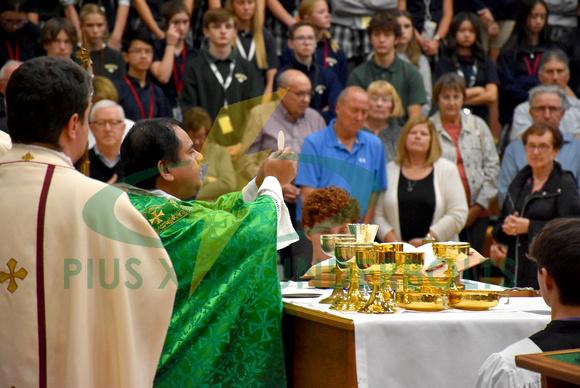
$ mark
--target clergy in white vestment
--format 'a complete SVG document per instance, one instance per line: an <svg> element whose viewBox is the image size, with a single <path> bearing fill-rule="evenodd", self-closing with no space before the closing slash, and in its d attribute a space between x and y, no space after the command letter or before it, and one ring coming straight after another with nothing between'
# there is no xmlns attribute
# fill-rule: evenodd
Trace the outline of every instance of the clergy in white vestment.
<svg viewBox="0 0 580 388"><path fill-rule="evenodd" d="M149 223L132 207L126 194L117 188L84 176L72 167L86 151L90 102L90 77L81 67L65 59L43 57L28 61L14 72L8 84L6 95L8 104L7 121L14 146L0 160L0 386L8 387L151 387L171 316L176 289L175 276L171 262L159 239Z"/></svg>

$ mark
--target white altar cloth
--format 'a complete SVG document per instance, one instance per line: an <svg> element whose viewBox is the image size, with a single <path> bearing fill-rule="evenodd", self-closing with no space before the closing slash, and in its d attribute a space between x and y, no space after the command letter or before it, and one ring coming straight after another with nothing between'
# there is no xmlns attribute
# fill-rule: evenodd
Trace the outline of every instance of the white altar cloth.
<svg viewBox="0 0 580 388"><path fill-rule="evenodd" d="M391 388L428 387L464 388L474 386L478 370L489 355L544 328L550 320L550 310L541 297L512 297L506 306L507 298L501 298L498 306L486 311L470 311L451 309L438 312L422 312L400 309L394 314L373 315L329 310L329 305L317 303L330 294L331 290L314 289L305 282L282 283L282 293L321 293L320 298L284 298L284 302L299 305L350 319L354 322L357 378L359 388L387 387Z"/></svg>

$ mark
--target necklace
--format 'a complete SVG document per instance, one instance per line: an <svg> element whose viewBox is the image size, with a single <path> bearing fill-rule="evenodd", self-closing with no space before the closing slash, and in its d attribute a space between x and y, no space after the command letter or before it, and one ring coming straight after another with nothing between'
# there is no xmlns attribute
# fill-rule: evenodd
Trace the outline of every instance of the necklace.
<svg viewBox="0 0 580 388"><path fill-rule="evenodd" d="M418 181L413 181L408 179L407 182L407 190L408 192L412 192L414 188Z"/></svg>

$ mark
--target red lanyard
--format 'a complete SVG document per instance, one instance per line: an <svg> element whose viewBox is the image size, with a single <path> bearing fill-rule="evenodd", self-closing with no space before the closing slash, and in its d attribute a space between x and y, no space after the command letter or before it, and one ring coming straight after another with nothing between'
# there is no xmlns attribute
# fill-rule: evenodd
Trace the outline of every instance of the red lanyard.
<svg viewBox="0 0 580 388"><path fill-rule="evenodd" d="M134 87L126 75L124 75L124 78L126 82L130 88L139 107L141 114L142 118L145 119L147 118L144 111L143 107ZM153 85L150 85L150 101L149 118L153 118L154 102L154 94Z"/></svg>
<svg viewBox="0 0 580 388"><path fill-rule="evenodd" d="M98 75L103 75L104 73L104 48L101 48L100 53L100 57L101 61L100 66L100 74Z"/></svg>
<svg viewBox="0 0 580 388"><path fill-rule="evenodd" d="M11 60L19 60L19 42L18 35L16 35L16 39L15 56L8 40L7 38L6 40L6 44Z"/></svg>
<svg viewBox="0 0 580 388"><path fill-rule="evenodd" d="M328 66L327 60L328 52L328 42L326 38L327 37L323 37L324 47L324 68L327 68Z"/></svg>
<svg viewBox="0 0 580 388"><path fill-rule="evenodd" d="M174 60L173 67L173 73L176 89L179 95L182 89L184 69L186 56L186 45L184 42L184 45L182 53L182 62L179 76L178 78L177 67L175 62Z"/></svg>
<svg viewBox="0 0 580 388"><path fill-rule="evenodd" d="M534 65L533 70L530 63L527 57L524 57L524 61L525 60L528 72L531 75L536 75L538 68L541 55L542 54L538 54L535 59L534 61Z"/></svg>

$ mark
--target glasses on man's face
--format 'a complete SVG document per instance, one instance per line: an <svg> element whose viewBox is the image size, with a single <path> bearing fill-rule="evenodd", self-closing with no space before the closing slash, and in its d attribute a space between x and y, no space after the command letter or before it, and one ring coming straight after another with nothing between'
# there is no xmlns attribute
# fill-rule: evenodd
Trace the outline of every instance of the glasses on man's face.
<svg viewBox="0 0 580 388"><path fill-rule="evenodd" d="M547 110L552 115L560 112L562 109L558 107L548 106L538 106L536 107L532 107L531 110L535 113L543 113Z"/></svg>
<svg viewBox="0 0 580 388"><path fill-rule="evenodd" d="M106 127L107 123L110 127L114 128L119 126L124 123L122 120L101 120L97 121L91 122L93 123L91 124L97 127L102 128Z"/></svg>
<svg viewBox="0 0 580 388"><path fill-rule="evenodd" d="M299 99L306 99L311 97L311 92L304 91L302 92L296 92L289 89L288 88L288 92L289 92L295 95Z"/></svg>
<svg viewBox="0 0 580 388"><path fill-rule="evenodd" d="M130 54L143 55L141 54L152 55L153 53L153 49L132 49L134 50L129 50L128 53Z"/></svg>
<svg viewBox="0 0 580 388"><path fill-rule="evenodd" d="M293 40L294 40L301 43L308 42L313 42L315 41L315 37L313 36L297 36L299 37L294 37Z"/></svg>
<svg viewBox="0 0 580 388"><path fill-rule="evenodd" d="M549 151L552 147L548 144L544 143L542 144L537 145L533 144L527 144L526 143L525 148L528 153L532 153L536 150L537 150L541 153L545 153Z"/></svg>

